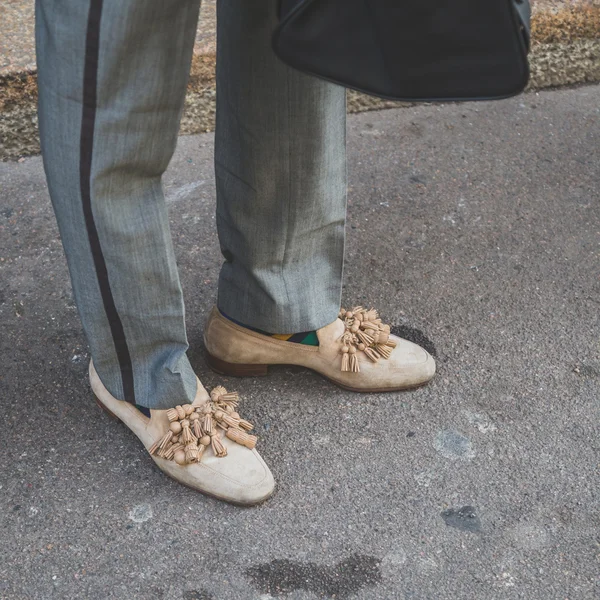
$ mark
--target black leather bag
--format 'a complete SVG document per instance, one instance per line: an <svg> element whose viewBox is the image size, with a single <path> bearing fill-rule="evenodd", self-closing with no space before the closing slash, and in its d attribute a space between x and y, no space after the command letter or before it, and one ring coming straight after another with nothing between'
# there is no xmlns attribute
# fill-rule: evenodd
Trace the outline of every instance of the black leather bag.
<svg viewBox="0 0 600 600"><path fill-rule="evenodd" d="M360 91L387 99L413 101L482 100L505 98L521 92L528 82L529 72L527 57L529 46L530 7L527 0L281 0L280 13L281 21L273 37L273 50L287 64L302 71Z"/></svg>

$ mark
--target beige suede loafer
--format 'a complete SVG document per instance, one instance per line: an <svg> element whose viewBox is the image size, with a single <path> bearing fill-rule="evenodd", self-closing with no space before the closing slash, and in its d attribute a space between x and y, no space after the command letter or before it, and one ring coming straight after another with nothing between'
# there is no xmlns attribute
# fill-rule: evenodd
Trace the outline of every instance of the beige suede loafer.
<svg viewBox="0 0 600 600"><path fill-rule="evenodd" d="M386 392L418 387L425 384L433 378L436 369L433 357L420 346L391 334L389 326L382 323L376 311L357 307L348 311L342 310L336 321L316 331L320 346L313 346L284 341L258 333L238 325L225 317L214 307L206 324L204 335L208 364L218 373L236 376L251 376L266 375L269 365L288 364L306 367L319 373L345 389L361 392Z"/></svg>
<svg viewBox="0 0 600 600"><path fill-rule="evenodd" d="M274 490L274 479L268 467L255 449L256 437L250 434L253 425L241 418L237 412L238 397L236 393L229 393L220 385L209 394L198 380L198 392L193 403L166 410L150 410L150 418L130 403L118 400L105 388L90 361L89 371L91 386L100 407L112 416L120 420L135 433L160 469L175 480L197 491L237 505L254 505L262 502L271 496Z"/></svg>

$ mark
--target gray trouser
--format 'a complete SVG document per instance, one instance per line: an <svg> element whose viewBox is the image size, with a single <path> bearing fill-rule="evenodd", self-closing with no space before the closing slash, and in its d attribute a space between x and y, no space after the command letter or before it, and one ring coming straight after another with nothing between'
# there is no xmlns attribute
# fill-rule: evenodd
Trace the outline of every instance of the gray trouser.
<svg viewBox="0 0 600 600"><path fill-rule="evenodd" d="M197 379L188 360L184 308L161 182L175 147L197 25L200 0L36 0L40 135L48 184L68 262L74 294L96 368L105 386L115 397L153 408L164 408L194 399ZM320 328L335 319L340 303L345 219L345 90L286 68L272 53L269 40L276 23L277 0L220 0L218 10L217 124L215 148L218 232L224 260L219 280L218 305L228 316L255 327L279 334Z"/></svg>

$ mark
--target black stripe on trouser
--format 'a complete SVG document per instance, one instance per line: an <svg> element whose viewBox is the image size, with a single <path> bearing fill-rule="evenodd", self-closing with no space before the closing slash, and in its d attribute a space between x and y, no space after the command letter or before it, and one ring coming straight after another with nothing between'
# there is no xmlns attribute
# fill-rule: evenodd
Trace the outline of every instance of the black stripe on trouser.
<svg viewBox="0 0 600 600"><path fill-rule="evenodd" d="M83 89L83 104L80 147L80 188L85 222L101 295L103 303L110 327L121 373L124 399L135 404L134 382L131 359L121 320L118 314L110 286L106 264L100 243L91 205L91 173L97 98L97 86L100 28L103 0L91 0L87 25Z"/></svg>

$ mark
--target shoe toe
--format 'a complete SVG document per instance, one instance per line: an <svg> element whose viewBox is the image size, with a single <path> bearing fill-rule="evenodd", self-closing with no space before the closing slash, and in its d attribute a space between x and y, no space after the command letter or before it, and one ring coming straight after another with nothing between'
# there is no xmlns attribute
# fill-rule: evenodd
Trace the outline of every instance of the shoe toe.
<svg viewBox="0 0 600 600"><path fill-rule="evenodd" d="M154 457L159 467L170 476L187 486L207 494L232 503L242 505L252 505L257 504L269 498L273 493L275 486L273 475L258 452L232 442L226 438L221 440L228 450L227 457L217 458L208 447L200 463L182 466L177 465L174 461Z"/></svg>
<svg viewBox="0 0 600 600"><path fill-rule="evenodd" d="M352 374L342 383L346 385L351 384L351 389L373 391L392 391L417 387L423 385L433 378L436 370L435 360L426 350L414 343L396 336L389 336L397 344L388 359L381 359L376 362L372 362L366 357L360 359L360 373Z"/></svg>
<svg viewBox="0 0 600 600"><path fill-rule="evenodd" d="M388 363L387 368L398 376L406 379L407 384L416 386L427 382L432 379L436 371L436 366L435 359L422 347L412 342L396 336L390 336L397 344L388 361L383 361L379 361L384 369L386 362Z"/></svg>

